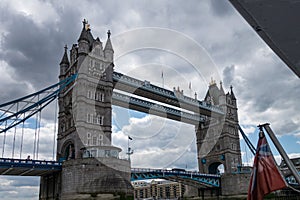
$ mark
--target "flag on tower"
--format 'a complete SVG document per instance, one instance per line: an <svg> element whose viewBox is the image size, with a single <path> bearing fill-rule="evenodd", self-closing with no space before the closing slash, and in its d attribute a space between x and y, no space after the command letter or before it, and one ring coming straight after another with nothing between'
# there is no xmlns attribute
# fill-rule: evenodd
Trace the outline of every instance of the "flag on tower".
<svg viewBox="0 0 300 200"><path fill-rule="evenodd" d="M191 91L191 82L189 82L189 88Z"/></svg>
<svg viewBox="0 0 300 200"><path fill-rule="evenodd" d="M261 131L256 151L256 156L255 154L253 169L248 190L248 196L247 200L263 200L264 196L265 195L273 191L281 189L287 187L286 183L279 171L276 164L273 156L263 131Z"/></svg>
<svg viewBox="0 0 300 200"><path fill-rule="evenodd" d="M164 78L163 69L161 74L162 84L163 89L164 87Z"/></svg>

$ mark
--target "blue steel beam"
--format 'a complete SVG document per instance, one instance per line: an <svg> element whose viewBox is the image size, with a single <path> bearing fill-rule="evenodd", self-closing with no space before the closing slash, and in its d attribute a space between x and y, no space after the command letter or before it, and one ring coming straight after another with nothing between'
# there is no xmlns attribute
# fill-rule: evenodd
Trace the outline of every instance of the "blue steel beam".
<svg viewBox="0 0 300 200"><path fill-rule="evenodd" d="M220 187L220 175L208 174L203 174L195 172L181 171L177 171L161 169L141 169L133 168L131 171L131 181L139 180L152 179L170 179L168 178L176 179L176 177L180 178L181 180L185 180L197 182L202 186L209 187Z"/></svg>
<svg viewBox="0 0 300 200"><path fill-rule="evenodd" d="M3 175L8 175L29 176L39 176L52 173L61 171L62 167L62 163L54 161L31 160L27 159L18 159L4 158L0 158L0 174Z"/></svg>
<svg viewBox="0 0 300 200"><path fill-rule="evenodd" d="M191 124L198 125L199 123L200 122L204 122L206 117L198 114L194 114L183 111L178 110L167 106L165 106L151 102L134 97L116 92L113 92L112 99L113 104L116 105L132 109L139 111L164 117L175 120L180 121Z"/></svg>
<svg viewBox="0 0 300 200"><path fill-rule="evenodd" d="M147 81L143 81L130 77L118 72L114 72L113 75L114 87L117 89L140 96L155 100L164 103L174 106L182 108L196 113L205 115L210 116L212 115L217 117L225 115L223 111L220 107L209 104L203 101L201 101L185 96L181 94L176 94L172 91L156 86Z"/></svg>
<svg viewBox="0 0 300 200"><path fill-rule="evenodd" d="M0 104L0 111L2 111L0 119L0 125L2 125L6 122L5 128L1 129L0 133L4 132L12 128L25 121L31 117L35 114L39 112L54 100L56 99L60 92L72 83L76 78L78 74L75 74L63 80L58 83L32 94L26 96L6 103ZM25 103L25 106L19 110L12 110L13 107L19 103ZM35 102L32 102L32 99L39 95L47 93L43 98L39 99ZM6 110L5 107L10 107Z"/></svg>

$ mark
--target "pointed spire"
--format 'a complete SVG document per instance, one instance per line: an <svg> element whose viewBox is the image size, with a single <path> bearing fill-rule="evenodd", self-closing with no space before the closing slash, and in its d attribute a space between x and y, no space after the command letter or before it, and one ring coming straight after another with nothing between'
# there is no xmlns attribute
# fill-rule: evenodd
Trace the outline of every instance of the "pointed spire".
<svg viewBox="0 0 300 200"><path fill-rule="evenodd" d="M231 92L231 96L232 100L236 100L235 96L233 92L233 88L231 84L230 88Z"/></svg>
<svg viewBox="0 0 300 200"><path fill-rule="evenodd" d="M220 89L221 95L225 95L225 93L222 85L222 81L220 81Z"/></svg>
<svg viewBox="0 0 300 200"><path fill-rule="evenodd" d="M88 41L88 36L87 25L88 23L85 18L82 22L83 23L83 27L82 31L78 40L78 43L80 40L84 40Z"/></svg>
<svg viewBox="0 0 300 200"><path fill-rule="evenodd" d="M111 33L109 29L107 33L108 37L104 50L104 51L111 50L113 52L114 52L110 38L111 34Z"/></svg>
<svg viewBox="0 0 300 200"><path fill-rule="evenodd" d="M111 34L110 30L109 29L107 33L108 37L109 39Z"/></svg>
<svg viewBox="0 0 300 200"><path fill-rule="evenodd" d="M67 45L65 45L64 50L65 48L64 54L60 63L60 65L65 64L69 65L69 61L67 51L68 47L67 49Z"/></svg>
<svg viewBox="0 0 300 200"><path fill-rule="evenodd" d="M216 85L216 81L212 78L214 77L211 77L211 82L210 80L209 86L211 86Z"/></svg>

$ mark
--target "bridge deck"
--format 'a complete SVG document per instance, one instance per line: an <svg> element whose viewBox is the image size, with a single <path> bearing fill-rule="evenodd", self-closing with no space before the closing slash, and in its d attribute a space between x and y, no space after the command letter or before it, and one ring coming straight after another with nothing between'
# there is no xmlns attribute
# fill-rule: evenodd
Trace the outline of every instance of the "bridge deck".
<svg viewBox="0 0 300 200"><path fill-rule="evenodd" d="M220 175L210 174L204 174L196 172L183 171L159 169L147 169L133 168L131 171L131 179L132 181L136 180L153 179L161 178L176 181L183 182L184 184L191 185L196 186L194 185L205 187L205 188L220 187Z"/></svg>
<svg viewBox="0 0 300 200"><path fill-rule="evenodd" d="M6 175L27 176L43 176L49 174L50 174L61 171L62 167L62 164L58 162L52 161L33 160L21 159L0 158L0 175Z"/></svg>

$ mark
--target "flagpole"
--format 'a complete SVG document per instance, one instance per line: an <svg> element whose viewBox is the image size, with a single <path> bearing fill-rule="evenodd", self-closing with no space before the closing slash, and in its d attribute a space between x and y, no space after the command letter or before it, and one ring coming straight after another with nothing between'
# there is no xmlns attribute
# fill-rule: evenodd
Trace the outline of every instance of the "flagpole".
<svg viewBox="0 0 300 200"><path fill-rule="evenodd" d="M164 79L163 70L161 75L162 81L162 88L164 88Z"/></svg>
<svg viewBox="0 0 300 200"><path fill-rule="evenodd" d="M130 155L133 154L133 150L131 150L131 147L129 145L129 141L133 139L128 135L128 152L126 154L128 155L128 159L130 162Z"/></svg>
<svg viewBox="0 0 300 200"><path fill-rule="evenodd" d="M259 127L263 127L265 129L269 136L272 141L280 154L284 160L287 166L290 170L294 176L299 185L300 183L300 177L295 167L292 163L288 156L284 150L282 146L279 142L271 128L270 129L269 123L265 123L267 124L259 125Z"/></svg>

